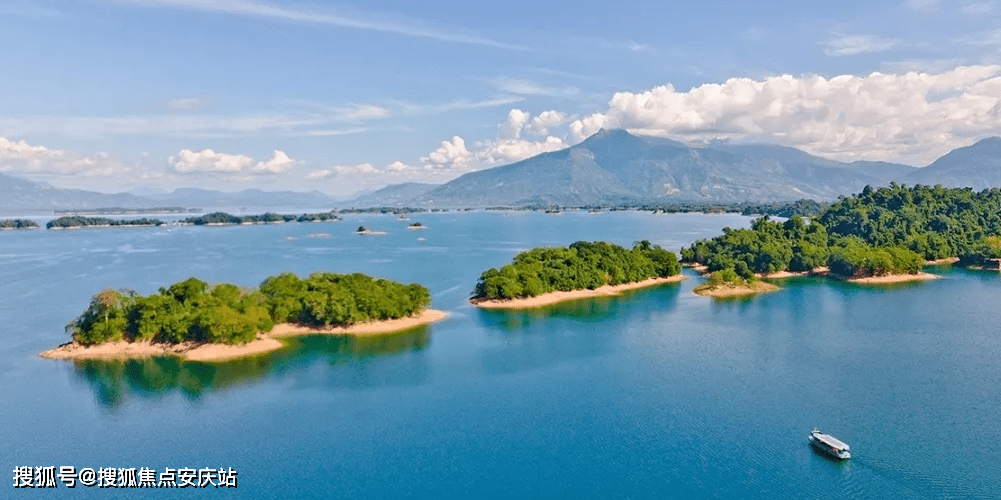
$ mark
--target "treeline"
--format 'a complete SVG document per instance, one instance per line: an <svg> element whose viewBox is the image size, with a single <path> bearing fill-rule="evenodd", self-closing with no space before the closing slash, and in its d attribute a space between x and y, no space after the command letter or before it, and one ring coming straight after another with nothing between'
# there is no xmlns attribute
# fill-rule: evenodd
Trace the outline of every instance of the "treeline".
<svg viewBox="0 0 1001 500"><path fill-rule="evenodd" d="M963 265L981 265L988 259L1001 257L991 237L1001 235L1001 189L996 188L975 192L970 188L945 188L941 186L915 186L910 188L892 183L889 187L874 189L868 186L858 195L841 199L835 203L818 219L833 234L857 236L871 246L898 246L907 248L930 260L959 256Z"/></svg>
<svg viewBox="0 0 1001 500"><path fill-rule="evenodd" d="M288 272L265 279L259 289L243 289L231 284L210 285L193 277L147 296L128 290L105 290L93 297L88 308L66 327L73 340L86 345L119 340L176 343L187 341L234 344L252 341L258 333L270 331L275 323L290 322L316 327L329 326L345 326L361 322L395 319L413 315L430 305L430 292L419 284L406 285L389 280L354 274L315 273L304 279Z"/></svg>
<svg viewBox="0 0 1001 500"><path fill-rule="evenodd" d="M332 211L328 212L296 215L292 214L280 214L268 212L263 214L253 215L237 216L224 212L215 212L199 216L186 218L180 221L181 223L198 225L219 224L254 224L288 222L313 222L336 221L342 219Z"/></svg>
<svg viewBox="0 0 1001 500"><path fill-rule="evenodd" d="M0 229L23 229L38 228L39 224L33 220L23 219L5 219L0 221Z"/></svg>
<svg viewBox="0 0 1001 500"><path fill-rule="evenodd" d="M517 254L511 262L500 269L492 268L482 273L473 292L473 299L509 299L535 296L554 291L567 291L596 288L605 285L615 285L640 281L654 277L666 277L679 274L682 269L675 254L645 240L635 244L631 250L606 242L591 242L579 241L567 247L549 247L537 248Z"/></svg>
<svg viewBox="0 0 1001 500"><path fill-rule="evenodd" d="M958 256L962 265L984 265L988 260L1001 258L1001 194L997 188L974 193L971 188L952 188L921 186L907 187L893 183L888 187L874 189L867 186L860 194L841 198L807 225L799 216L780 223L764 218L753 221L751 229L724 229L724 234L710 240L700 240L682 251L682 261L707 265L710 271L732 269L740 276L781 271L806 271L814 267L827 266L832 273L848 277L859 277L918 272L925 261Z"/></svg>
<svg viewBox="0 0 1001 500"><path fill-rule="evenodd" d="M46 225L46 229L61 228L99 226L159 226L164 224L162 220L145 218L129 220L119 220L100 217L65 216L49 221Z"/></svg>

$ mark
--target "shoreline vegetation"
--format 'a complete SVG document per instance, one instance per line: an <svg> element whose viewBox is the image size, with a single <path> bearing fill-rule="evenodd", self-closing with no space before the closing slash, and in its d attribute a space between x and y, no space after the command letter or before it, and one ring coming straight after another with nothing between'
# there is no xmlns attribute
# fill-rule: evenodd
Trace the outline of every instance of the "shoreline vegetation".
<svg viewBox="0 0 1001 500"><path fill-rule="evenodd" d="M606 285L593 289L548 292L534 297L507 299L472 299L471 303L478 307L485 309L531 309L563 302L595 297L616 296L621 295L624 291L652 287L670 283L676 283L688 278L679 274L669 277L656 277L637 282L628 283L617 285Z"/></svg>
<svg viewBox="0 0 1001 500"><path fill-rule="evenodd" d="M87 345L74 341L41 353L40 357L51 359L128 359L164 356L176 356L188 361L219 362L270 352L286 346L281 339L306 335L350 335L359 336L378 335L396 332L434 323L447 317L447 312L431 309L425 309L416 315L402 318L361 323L348 326L320 328L291 323L276 324L270 332L259 333L255 339L247 343L230 345L205 342L160 343L149 341L128 342L118 341Z"/></svg>
<svg viewBox="0 0 1001 500"><path fill-rule="evenodd" d="M0 221L0 230L34 229L38 229L40 227L38 223L32 220L26 219L4 219Z"/></svg>
<svg viewBox="0 0 1001 500"><path fill-rule="evenodd" d="M328 273L313 273L303 280L293 273L284 273L264 280L258 289L243 289L231 284L210 285L193 277L143 297L132 290L105 290L93 297L87 309L66 327L73 341L43 354L44 357L78 357L93 354L123 353L125 357L147 353L178 354L193 351L203 359L256 353L281 347L276 337L307 333L362 334L399 330L442 319L443 312L430 310L430 293L426 287L413 283L407 285L358 273L347 275Z"/></svg>
<svg viewBox="0 0 1001 500"><path fill-rule="evenodd" d="M681 280L681 266L675 254L645 240L636 243L631 250L606 242L591 242L579 241L567 247L541 247L517 254L511 262L498 269L492 268L482 273L469 301L480 308L520 308L533 307L586 297L617 294L626 289L637 288Z"/></svg>
<svg viewBox="0 0 1001 500"><path fill-rule="evenodd" d="M716 279L730 282L731 273L743 280L810 272L820 268L828 268L825 277L860 284L879 284L936 279L936 275L921 271L924 266L950 264L968 268L993 270L1001 268L1001 189L994 188L976 192L968 188L951 189L918 185L910 188L892 183L889 187L874 189L868 186L858 195L843 197L810 221L794 216L783 222L772 221L766 216L752 221L750 229L724 228L723 235L707 240L699 240L681 251L683 263L700 266L712 278L717 273L726 273Z"/></svg>

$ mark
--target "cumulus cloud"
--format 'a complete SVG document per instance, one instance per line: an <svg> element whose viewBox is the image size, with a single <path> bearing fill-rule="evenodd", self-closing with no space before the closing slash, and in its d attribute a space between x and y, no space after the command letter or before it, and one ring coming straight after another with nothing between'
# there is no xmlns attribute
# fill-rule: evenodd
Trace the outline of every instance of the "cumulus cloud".
<svg viewBox="0 0 1001 500"><path fill-rule="evenodd" d="M0 136L0 171L18 174L93 176L117 175L132 170L132 164L104 153L98 153L88 156L68 151L48 148L44 146L30 144L23 140L15 141Z"/></svg>
<svg viewBox="0 0 1001 500"><path fill-rule="evenodd" d="M296 164L284 151L274 150L272 158L267 161L255 162L252 157L241 154L233 154L218 152L211 149L205 149L197 152L185 149L168 158L168 163L173 170L178 173L204 173L208 172L236 174L234 173L243 173L276 174L286 172Z"/></svg>
<svg viewBox="0 0 1001 500"><path fill-rule="evenodd" d="M537 135L548 135L557 128L565 124L568 117L563 113L553 110L549 110L541 113L535 117L527 124L525 128L527 132Z"/></svg>
<svg viewBox="0 0 1001 500"><path fill-rule="evenodd" d="M382 168L380 168L370 163L363 163L352 165L339 165L324 169L315 170L307 173L304 177L309 180L318 180L340 176L361 175L366 176L381 175L389 173L398 173L411 168L406 164L400 161L396 161Z"/></svg>
<svg viewBox="0 0 1001 500"><path fill-rule="evenodd" d="M676 137L696 141L719 139L776 142L839 158L926 162L951 149L966 145L978 137L1001 134L1001 70L1000 66L965 66L938 73L872 74L865 76L842 75L831 78L813 75L798 77L786 75L762 79L734 78L719 84L705 84L682 93L669 84L643 92L620 92L613 96L606 111L574 120L569 126L571 140L578 141L602 128L622 127L642 134Z"/></svg>
<svg viewBox="0 0 1001 500"><path fill-rule="evenodd" d="M529 113L519 109L511 109L508 114L507 120L498 126L498 136L493 140L476 142L471 151L462 137L456 135L449 141L443 141L439 147L421 160L426 168L468 170L521 160L542 153L565 148L568 144L561 138L548 135L548 129L565 122L566 116L556 111L546 111L533 119ZM536 136L535 140L523 137L524 134Z"/></svg>
<svg viewBox="0 0 1001 500"><path fill-rule="evenodd" d="M889 49L895 46L899 41L895 39L883 38L873 35L849 35L839 37L828 42L824 50L825 54L829 56L848 56L866 53L881 52Z"/></svg>
<svg viewBox="0 0 1001 500"><path fill-rule="evenodd" d="M471 163L473 156L466 147L464 138L455 135L451 141L443 141L440 146L426 157L420 159L427 166L434 168L462 168L466 167Z"/></svg>
<svg viewBox="0 0 1001 500"><path fill-rule="evenodd" d="M211 149L207 149L197 152L186 149L181 151L175 156L169 157L168 162L175 171L180 173L199 172L239 172L253 164L253 159L246 155L218 153Z"/></svg>
<svg viewBox="0 0 1001 500"><path fill-rule="evenodd" d="M290 158L283 151L275 150L272 159L266 162L259 162L254 166L253 170L262 172L279 173L289 170L294 165L294 161Z"/></svg>

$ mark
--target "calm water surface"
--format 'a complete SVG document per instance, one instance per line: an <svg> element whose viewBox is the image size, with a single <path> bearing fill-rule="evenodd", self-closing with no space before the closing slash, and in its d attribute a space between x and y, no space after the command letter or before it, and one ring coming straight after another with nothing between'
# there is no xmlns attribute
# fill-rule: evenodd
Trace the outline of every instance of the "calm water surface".
<svg viewBox="0 0 1001 500"><path fill-rule="evenodd" d="M480 272L530 247L600 239L626 245L643 238L672 249L750 222L745 216L618 214L452 213L414 215L429 228L411 232L393 216L351 216L339 223L227 227L128 228L0 233L0 454L8 476L0 497L49 498L783 498L1001 498L1001 331L997 302L1001 286L999 274L941 270L943 280L876 289L804 278L787 281L781 291L746 300L714 301L691 293L699 278L617 297L580 301L528 312L479 311L465 302ZM303 337L273 354L220 364L182 363L170 358L125 362L71 362L39 359L35 354L67 340L63 328L101 288L129 287L146 294L189 276L250 286L279 271L363 272L430 287L435 307L451 314L443 323L386 336L359 338ZM238 490L15 490L10 486L14 466L138 467L232 467L239 472ZM811 451L805 436L816 425L851 444L854 459L837 463ZM388 235L363 237L350 234L360 224Z"/></svg>

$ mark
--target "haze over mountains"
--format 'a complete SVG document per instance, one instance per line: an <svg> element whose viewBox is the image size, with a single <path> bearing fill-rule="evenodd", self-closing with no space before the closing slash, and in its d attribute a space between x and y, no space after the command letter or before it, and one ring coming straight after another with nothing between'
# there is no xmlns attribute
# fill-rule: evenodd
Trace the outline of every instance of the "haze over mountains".
<svg viewBox="0 0 1001 500"><path fill-rule="evenodd" d="M634 135L622 130L602 130L579 144L563 150L545 153L511 164L468 173L444 184L403 183L388 186L344 203L320 192L270 192L252 189L234 193L188 188L142 196L127 193L107 194L60 188L0 174L0 210L90 209L108 207L143 208L170 206L193 208L238 207L278 207L297 208L399 206L426 207L466 207L548 205L588 205L634 203L779 201L803 199L830 200L860 191L865 185L880 186L894 181L909 185L919 184L982 189L1001 185L1001 138L994 137L949 152L925 168L882 162L862 161L847 163L814 156L794 148L771 145L741 145L717 143L696 147L668 139Z"/></svg>

